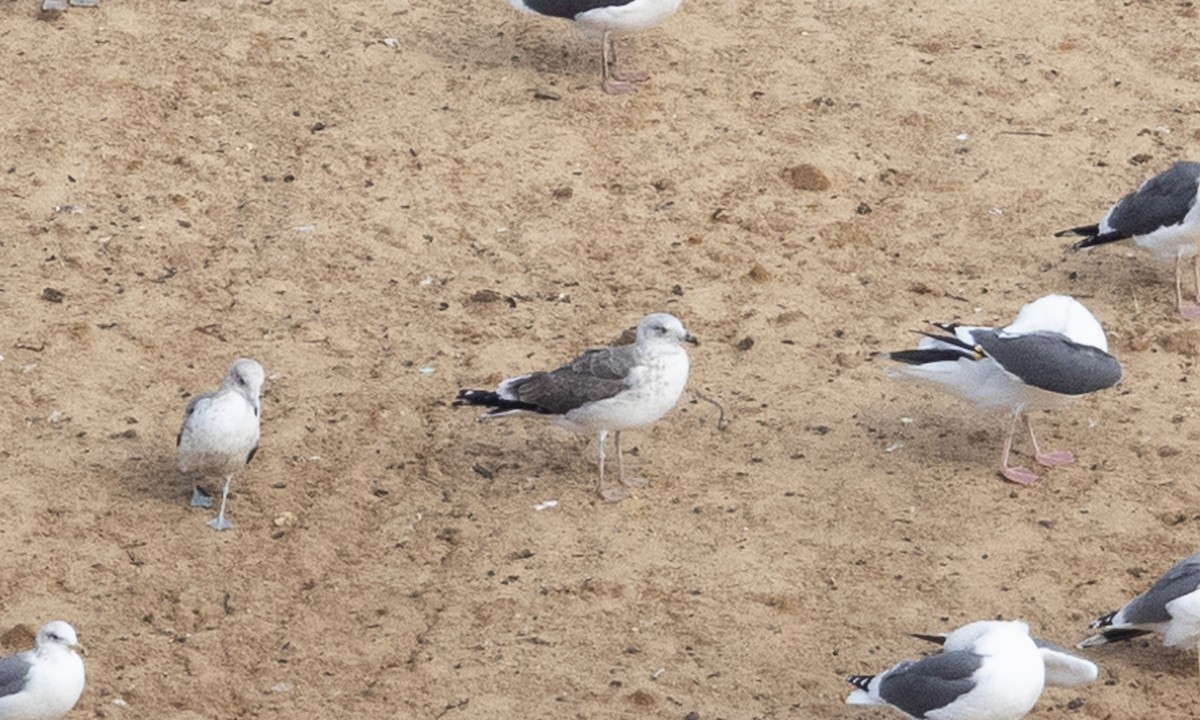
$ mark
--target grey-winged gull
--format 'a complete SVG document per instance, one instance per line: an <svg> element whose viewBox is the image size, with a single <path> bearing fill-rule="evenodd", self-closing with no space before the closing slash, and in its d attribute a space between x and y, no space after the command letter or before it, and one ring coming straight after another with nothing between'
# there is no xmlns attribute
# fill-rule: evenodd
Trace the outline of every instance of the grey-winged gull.
<svg viewBox="0 0 1200 720"><path fill-rule="evenodd" d="M621 71L617 64L613 34L649 28L660 23L678 10L682 0L509 0L512 6L525 12L573 20L590 34L600 34L602 50L602 89L609 94L636 92L636 85L649 79L648 73L633 71Z"/></svg>
<svg viewBox="0 0 1200 720"><path fill-rule="evenodd" d="M984 408L1007 408L1013 413L1003 448L1000 473L1006 479L1023 485L1035 481L1038 476L1028 469L1009 465L1010 452L1018 420L1023 417L1034 451L1034 458L1046 468L1074 462L1074 455L1068 451L1042 452L1032 429L1028 411L1056 408L1067 399L1111 387L1122 378L1122 367L1108 352L1107 340L1099 322L1080 302L1068 296L1048 295L1024 306L1013 323L1003 328L965 326L958 324L934 324L946 334L923 333L918 349L881 354L904 365L888 374L935 384Z"/></svg>
<svg viewBox="0 0 1200 720"><path fill-rule="evenodd" d="M1056 237L1083 236L1071 249L1079 249L1130 239L1138 246L1152 252L1162 261L1175 260L1175 290L1178 311L1187 319L1200 319L1200 257L1197 253L1197 241L1200 236L1200 203L1197 196L1200 191L1200 162L1178 162L1162 173L1149 179L1136 191L1125 196L1110 208L1099 224L1076 227L1056 233ZM1182 260L1192 256L1197 303L1184 305L1182 292Z"/></svg>
<svg viewBox="0 0 1200 720"><path fill-rule="evenodd" d="M1097 679L1099 670L1096 664L1070 652L1066 649L1035 636L1033 640L1039 651L1045 667L1045 685L1050 686L1071 688L1089 685ZM949 634L927 634L913 633L912 637L944 645Z"/></svg>
<svg viewBox="0 0 1200 720"><path fill-rule="evenodd" d="M579 432L597 433L599 438L599 478L596 489L601 490L604 482L605 442L609 432L614 432L621 484L631 485L635 482L625 477L621 444L621 431L655 423L675 406L687 383L691 361L681 342L697 343L678 318L666 313L655 313L646 316L638 323L636 344L590 349L556 370L523 375L503 380L495 391L463 389L452 404L492 408L479 419L492 419L518 415L532 415L555 419L557 425ZM621 487L601 491L605 499L616 502L627 494Z"/></svg>
<svg viewBox="0 0 1200 720"><path fill-rule="evenodd" d="M56 720L67 714L79 700L85 685L85 667L79 652L83 651L74 628L64 621L53 621L43 626L37 634L35 649L0 658L0 718L7 720Z"/></svg>
<svg viewBox="0 0 1200 720"><path fill-rule="evenodd" d="M1144 593L1136 597L1118 610L1108 613L1092 622L1089 627L1101 631L1079 643L1080 648L1126 640L1152 633L1162 633L1165 646L1196 650L1200 644L1200 551L1175 564Z"/></svg>
<svg viewBox="0 0 1200 720"><path fill-rule="evenodd" d="M847 680L857 688L848 697L846 703L855 705L884 704L893 706L913 718L930 718L934 720L1017 720L1025 716L1036 704L1045 684L1045 665L1025 623L1014 621L979 621L964 626L945 636L943 652L922 659L904 661L877 675L852 676Z"/></svg>
<svg viewBox="0 0 1200 720"><path fill-rule="evenodd" d="M177 437L179 467L184 473L217 474L225 475L219 515L207 524L218 532L235 527L225 516L228 494L235 473L250 462L258 448L260 433L260 399L266 376L262 367L256 360L240 358L231 366L218 390L197 395L187 405L184 421ZM196 490L193 495L192 505L207 506L202 495Z"/></svg>

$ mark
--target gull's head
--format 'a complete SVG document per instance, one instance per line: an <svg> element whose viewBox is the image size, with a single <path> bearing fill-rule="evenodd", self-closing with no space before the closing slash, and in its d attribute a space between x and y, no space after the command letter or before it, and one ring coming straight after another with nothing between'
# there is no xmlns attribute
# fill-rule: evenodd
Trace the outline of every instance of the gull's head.
<svg viewBox="0 0 1200 720"><path fill-rule="evenodd" d="M257 405L265 380L265 371L257 361L245 358L240 358L229 369L221 388L231 388L244 395Z"/></svg>
<svg viewBox="0 0 1200 720"><path fill-rule="evenodd" d="M1107 339L1100 323L1084 305L1072 297L1063 295L1047 295L1024 306L1013 323L1004 328L1004 332L1010 333L1051 332L1059 333L1076 343L1093 347L1105 352L1109 351Z"/></svg>
<svg viewBox="0 0 1200 720"><path fill-rule="evenodd" d="M42 651L59 648L69 651L75 651L85 655L85 650L79 642L76 630L68 623L64 621L53 621L41 627L36 637L36 647Z"/></svg>
<svg viewBox="0 0 1200 720"><path fill-rule="evenodd" d="M637 329L637 345L645 345L651 343L666 343L677 346L681 341L697 345L697 339L688 332L679 319L669 313L656 313L645 316L640 322Z"/></svg>

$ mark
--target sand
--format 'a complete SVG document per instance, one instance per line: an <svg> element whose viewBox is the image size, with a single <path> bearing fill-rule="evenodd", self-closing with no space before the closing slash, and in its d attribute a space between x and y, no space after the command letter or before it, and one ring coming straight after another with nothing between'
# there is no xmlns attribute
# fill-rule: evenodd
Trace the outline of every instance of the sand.
<svg viewBox="0 0 1200 720"><path fill-rule="evenodd" d="M941 632L982 617L1025 618L1040 636L1073 644L1093 617L1121 605L1199 543L1194 459L1200 439L1194 375L1200 328L1174 315L1170 269L1124 246L1070 254L1052 232L1099 219L1109 203L1176 159L1192 158L1200 132L1200 34L1190 2L689 2L667 24L622 43L623 61L654 73L640 94L615 98L598 91L598 44L565 23L520 14L499 0L477 3L104 0L100 8L41 17L33 0L10 0L0 12L0 229L1 546L0 629L67 618L89 646L89 686L71 718L887 718L893 713L845 706L845 674L875 671L928 649L907 632ZM1054 291L1076 295L1100 317L1127 372L1122 385L1035 420L1046 447L1075 450L1080 460L1022 488L995 475L1005 421L923 387L888 380L872 352L909 347L927 319L1006 324L1025 302ZM727 418L691 393L655 427L625 434L629 468L650 482L617 506L593 497L596 442L538 422L476 423L474 412L449 406L457 390L556 364L661 310L676 313L699 338L689 388L721 403ZM256 357L267 370L261 450L234 484L231 533L211 532L175 465L174 440L188 396L214 387L235 357ZM1146 640L1089 653L1104 669L1095 687L1048 691L1031 717L1174 718L1198 714L1196 658Z"/></svg>

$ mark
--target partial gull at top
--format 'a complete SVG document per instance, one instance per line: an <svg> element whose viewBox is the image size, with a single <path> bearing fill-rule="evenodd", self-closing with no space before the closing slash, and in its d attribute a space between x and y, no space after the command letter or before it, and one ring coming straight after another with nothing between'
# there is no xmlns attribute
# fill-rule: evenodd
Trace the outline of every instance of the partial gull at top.
<svg viewBox="0 0 1200 720"><path fill-rule="evenodd" d="M512 6L525 12L573 20L588 32L600 34L602 47L602 89L609 94L620 94L636 92L636 85L650 79L647 73L635 71L621 71L618 67L612 34L645 29L659 24L678 10L683 0L509 0Z"/></svg>
<svg viewBox="0 0 1200 720"><path fill-rule="evenodd" d="M881 354L904 365L888 371L890 375L935 384L984 408L1006 408L1013 413L1003 449L1000 474L1010 481L1028 485L1039 477L1027 468L1008 465L1017 422L1023 415L1036 459L1042 465L1050 467L1074 462L1072 452L1041 452L1027 412L1057 407L1070 398L1114 386L1122 377L1121 365L1108 352L1107 340L1099 322L1080 302L1068 296L1048 295L1024 306L1013 323L1003 328L967 326L956 324L935 324L944 334L923 333L917 349Z"/></svg>
<svg viewBox="0 0 1200 720"><path fill-rule="evenodd" d="M687 383L691 363L681 342L696 344L696 340L675 316L664 313L646 315L638 324L636 344L629 346L613 346L589 350L556 370L523 375L503 380L495 391L463 389L452 404L480 406L490 408L480 419L500 418L515 415L533 415L556 419L556 424L578 432L597 432L599 439L599 478L596 489L601 490L604 481L605 441L609 432L614 431L621 483L631 485L636 481L625 478L621 442L621 431L655 423L675 406ZM625 490L614 488L601 493L607 500L616 501L625 497Z"/></svg>
<svg viewBox="0 0 1200 720"><path fill-rule="evenodd" d="M84 689L86 678L84 663L79 654L83 649L79 643L75 629L65 621L53 621L43 626L37 634L35 649L0 658L0 718L7 720L57 720L67 714L77 703Z"/></svg>
<svg viewBox="0 0 1200 720"><path fill-rule="evenodd" d="M1197 241L1200 234L1200 162L1178 162L1162 173L1149 179L1137 190L1128 194L1111 207L1098 224L1081 226L1056 233L1056 237L1083 236L1071 249L1080 249L1130 239L1138 246L1152 252L1162 261L1175 260L1175 285L1177 308L1184 317L1190 319L1200 318L1200 257L1197 253ZM1182 294L1182 259L1192 256L1197 302L1184 305Z"/></svg>
<svg viewBox="0 0 1200 720"><path fill-rule="evenodd" d="M857 688L847 698L846 703L856 705L879 704L891 705L913 718L930 718L934 720L1020 720L1033 708L1041 694L1045 683L1045 664L1025 622L979 621L962 627L945 636L943 652L917 660L904 661L876 675L852 676L847 680Z"/></svg>
<svg viewBox="0 0 1200 720"><path fill-rule="evenodd" d="M1101 631L1079 643L1080 648L1089 647L1126 640L1152 633L1162 633L1165 646L1196 650L1200 644L1200 551L1175 564L1145 592L1130 601L1118 610L1105 614L1091 623L1090 628Z"/></svg>

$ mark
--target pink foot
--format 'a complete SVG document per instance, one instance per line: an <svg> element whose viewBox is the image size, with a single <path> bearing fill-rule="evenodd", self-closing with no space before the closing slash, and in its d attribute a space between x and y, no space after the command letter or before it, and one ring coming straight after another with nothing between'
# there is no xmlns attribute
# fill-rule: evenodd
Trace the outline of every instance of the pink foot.
<svg viewBox="0 0 1200 720"><path fill-rule="evenodd" d="M629 82L617 80L612 78L608 78L603 81L602 86L604 92L610 95L619 95L637 92L637 88Z"/></svg>
<svg viewBox="0 0 1200 720"><path fill-rule="evenodd" d="M612 487L604 490L600 492L601 497L607 502L612 503L618 503L630 496L629 493L624 487Z"/></svg>
<svg viewBox="0 0 1200 720"><path fill-rule="evenodd" d="M1200 319L1200 304L1194 303L1190 303L1179 306L1179 312L1182 318L1186 320L1195 320Z"/></svg>
<svg viewBox="0 0 1200 720"><path fill-rule="evenodd" d="M623 478L621 481L624 486L631 488L642 488L647 486L648 482L645 478L637 477L632 477L628 478Z"/></svg>
<svg viewBox="0 0 1200 720"><path fill-rule="evenodd" d="M1023 485L1027 485L1036 481L1040 478L1031 471L1022 467L1006 467L1001 470L1001 475L1006 479L1012 482Z"/></svg>
<svg viewBox="0 0 1200 720"><path fill-rule="evenodd" d="M1046 467L1055 467L1070 464L1075 461L1075 456L1069 451L1055 451L1046 453L1040 453L1036 455L1037 462Z"/></svg>

